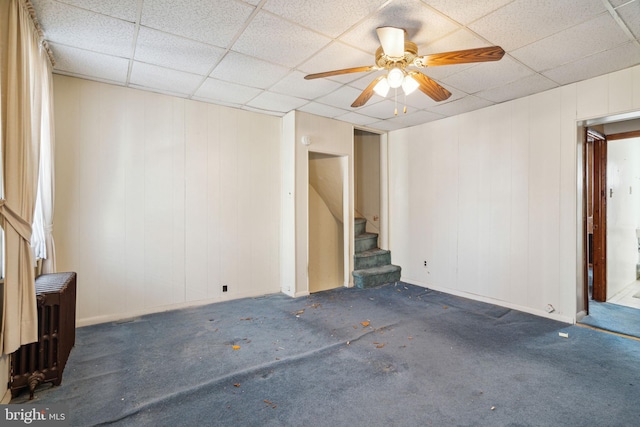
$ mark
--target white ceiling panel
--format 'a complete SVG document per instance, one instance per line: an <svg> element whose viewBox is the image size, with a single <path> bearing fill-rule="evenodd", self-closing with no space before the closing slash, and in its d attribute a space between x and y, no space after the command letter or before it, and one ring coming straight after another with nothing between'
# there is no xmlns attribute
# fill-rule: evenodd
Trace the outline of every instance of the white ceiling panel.
<svg viewBox="0 0 640 427"><path fill-rule="evenodd" d="M551 89L558 86L556 83L539 74L533 74L522 79L511 82L505 85L498 86L491 89L481 91L474 94L481 98L488 100L492 102L499 103Z"/></svg>
<svg viewBox="0 0 640 427"><path fill-rule="evenodd" d="M65 3L74 6L94 12L124 20L131 22L135 22L137 15L139 0L120 0L116 1L94 0L60 0L61 3Z"/></svg>
<svg viewBox="0 0 640 427"><path fill-rule="evenodd" d="M211 74L212 77L253 87L265 89L273 85L289 73L289 69L281 66L265 62L259 59L233 52L229 52Z"/></svg>
<svg viewBox="0 0 640 427"><path fill-rule="evenodd" d="M346 110L323 104L316 102L311 102L299 108L299 110L305 112L325 117L334 118L349 113Z"/></svg>
<svg viewBox="0 0 640 427"><path fill-rule="evenodd" d="M623 22L637 39L640 39L640 1L637 0L631 3L625 3L623 6L616 10Z"/></svg>
<svg viewBox="0 0 640 427"><path fill-rule="evenodd" d="M304 77L306 74L295 70L270 88L271 91L282 94L287 94L293 96L310 100L320 97L340 87L341 85L328 79L321 79L305 80Z"/></svg>
<svg viewBox="0 0 640 427"><path fill-rule="evenodd" d="M511 52L512 56L524 63L537 65L535 71L544 71L605 50L611 49L628 41L628 37L610 15L606 13L583 23Z"/></svg>
<svg viewBox="0 0 640 427"><path fill-rule="evenodd" d="M61 73L74 75L85 76L101 81L109 81L121 84L126 84L129 62L127 59L116 57L57 44L51 44L50 46L57 56L56 69Z"/></svg>
<svg viewBox="0 0 640 427"><path fill-rule="evenodd" d="M626 68L636 64L640 63L640 48L637 43L630 42L617 48L596 54L545 72L543 74L552 80L560 84L566 84L587 79L596 75L600 75Z"/></svg>
<svg viewBox="0 0 640 427"><path fill-rule="evenodd" d="M372 123L379 121L379 120L371 117L354 112L349 112L345 114L336 117L336 119L344 121L358 125L365 126L369 125Z"/></svg>
<svg viewBox="0 0 640 427"><path fill-rule="evenodd" d="M102 15L52 0L33 0L33 5L43 12L37 17L47 36L48 41L68 46L116 56L127 57L132 54L135 27L133 23Z"/></svg>
<svg viewBox="0 0 640 427"><path fill-rule="evenodd" d="M442 80L445 85L450 85L464 92L471 94L488 88L492 88L518 80L533 74L533 71L508 56L497 62L488 62L475 65Z"/></svg>
<svg viewBox="0 0 640 427"><path fill-rule="evenodd" d="M601 13L606 13L606 9L601 0L516 0L469 25L469 28L492 43L501 45L505 50L513 50L588 20Z"/></svg>
<svg viewBox="0 0 640 427"><path fill-rule="evenodd" d="M484 107L640 64L640 0L353 0L301 1L275 0L32 0L36 14L55 57L54 72L279 116L294 109L382 130L397 129ZM407 37L418 45L420 55L499 45L507 52L499 62L457 64L425 68L422 72L453 93L449 99L438 103L419 91L405 97L400 89L397 96L399 115L394 117L395 90L384 98L374 94L364 106L355 109L350 106L375 77L386 74L387 70L344 74L304 81L305 74L374 65L379 41L375 31L378 26L394 26L406 29ZM406 103L407 115L401 112Z"/></svg>
<svg viewBox="0 0 640 427"><path fill-rule="evenodd" d="M492 12L509 3L514 0L477 0L473 1L465 0L424 0L428 4L459 23L466 25Z"/></svg>
<svg viewBox="0 0 640 427"><path fill-rule="evenodd" d="M380 7L387 0L351 0L347 2L343 0L332 0L324 2L322 8L317 7L318 0L300 0L296 1L286 0L270 0L265 4L264 9L274 13L296 23L324 34L332 38L339 36L359 21Z"/></svg>
<svg viewBox="0 0 640 427"><path fill-rule="evenodd" d="M132 67L130 79L130 84L138 87L150 89L156 89L161 92L168 93L186 95L192 94L198 87L202 81L202 77L197 75L169 69L149 64L139 62L135 62Z"/></svg>
<svg viewBox="0 0 640 427"><path fill-rule="evenodd" d="M257 15L251 25L246 29L233 46L233 50L242 53L272 62L290 67L294 67L307 59L314 53L330 43L331 39L291 23L271 14L263 12Z"/></svg>
<svg viewBox="0 0 640 427"><path fill-rule="evenodd" d="M194 98L216 102L217 101L239 105L243 105L255 97L263 91L260 89L254 88L232 83L214 79L208 78L198 89L194 95Z"/></svg>
<svg viewBox="0 0 640 427"><path fill-rule="evenodd" d="M429 111L445 116L452 116L486 107L493 104L492 102L473 96L466 96L466 97L453 101L438 105L429 109Z"/></svg>
<svg viewBox="0 0 640 427"><path fill-rule="evenodd" d="M308 103L308 101L303 99L281 94L270 92L263 92L246 104L248 106L257 109L284 115L288 112L296 109Z"/></svg>
<svg viewBox="0 0 640 427"><path fill-rule="evenodd" d="M343 43L333 42L314 54L309 60L299 66L298 69L306 73L315 73L333 70L374 65L375 59L373 53L367 53L349 46ZM362 77L362 74L358 73L331 77L332 80L343 82L349 82Z"/></svg>
<svg viewBox="0 0 640 427"><path fill-rule="evenodd" d="M217 64L226 51L217 47L144 27L141 27L138 34L135 56L136 60L162 66L173 69L207 76L213 67Z"/></svg>
<svg viewBox="0 0 640 427"><path fill-rule="evenodd" d="M144 0L141 21L141 25L146 26L220 47L227 47L238 33L243 29L248 19L253 11L252 7L233 0Z"/></svg>

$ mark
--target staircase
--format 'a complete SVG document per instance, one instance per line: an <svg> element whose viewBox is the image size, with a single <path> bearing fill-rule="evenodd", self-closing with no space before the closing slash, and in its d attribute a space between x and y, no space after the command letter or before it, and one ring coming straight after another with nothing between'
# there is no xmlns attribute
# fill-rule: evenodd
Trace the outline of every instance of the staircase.
<svg viewBox="0 0 640 427"><path fill-rule="evenodd" d="M353 278L355 286L359 288L368 288L380 285L399 281L401 276L401 267L391 264L391 258L390 251L378 248L378 233L366 233L366 219L362 218L355 218L354 223L355 245Z"/></svg>

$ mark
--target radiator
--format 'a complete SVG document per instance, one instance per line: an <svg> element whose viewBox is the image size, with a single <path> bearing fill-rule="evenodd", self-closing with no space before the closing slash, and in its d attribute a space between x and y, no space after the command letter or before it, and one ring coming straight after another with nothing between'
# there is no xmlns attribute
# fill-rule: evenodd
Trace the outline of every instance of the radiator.
<svg viewBox="0 0 640 427"><path fill-rule="evenodd" d="M38 342L24 345L11 355L10 389L13 397L17 396L21 390L28 388L30 392L30 399L33 399L34 389L41 383L49 382L55 385L60 385L64 368L75 341L76 287L76 273L72 272L40 275L35 282L37 304L38 326Z"/></svg>

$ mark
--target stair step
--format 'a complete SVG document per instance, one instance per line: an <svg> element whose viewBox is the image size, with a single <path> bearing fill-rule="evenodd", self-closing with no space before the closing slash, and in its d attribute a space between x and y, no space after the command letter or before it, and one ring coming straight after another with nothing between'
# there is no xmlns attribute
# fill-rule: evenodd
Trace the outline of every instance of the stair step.
<svg viewBox="0 0 640 427"><path fill-rule="evenodd" d="M354 235L357 236L362 234L366 232L366 222L367 222L365 218L355 218L354 221Z"/></svg>
<svg viewBox="0 0 640 427"><path fill-rule="evenodd" d="M357 253L354 254L354 270L358 270L381 266L391 264L391 256L390 251L378 248L372 249Z"/></svg>
<svg viewBox="0 0 640 427"><path fill-rule="evenodd" d="M378 233L365 233L355 236L355 248L354 252L358 253L373 249L378 247Z"/></svg>
<svg viewBox="0 0 640 427"><path fill-rule="evenodd" d="M358 270L353 270L354 285L359 288L368 288L399 281L401 277L401 267L399 266L389 264L389 265Z"/></svg>

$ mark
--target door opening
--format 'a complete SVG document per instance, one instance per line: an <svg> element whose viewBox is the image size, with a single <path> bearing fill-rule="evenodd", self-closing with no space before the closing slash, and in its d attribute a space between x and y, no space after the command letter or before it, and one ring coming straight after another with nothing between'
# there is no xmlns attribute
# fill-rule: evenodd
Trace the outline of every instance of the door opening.
<svg viewBox="0 0 640 427"><path fill-rule="evenodd" d="M314 152L309 152L308 163L309 167L308 190L308 210L309 214L308 223L308 284L310 293L318 292L348 285L348 251L348 241L345 231L350 228L344 226L345 216L345 194L349 191L344 187L348 184L347 173L347 157Z"/></svg>

